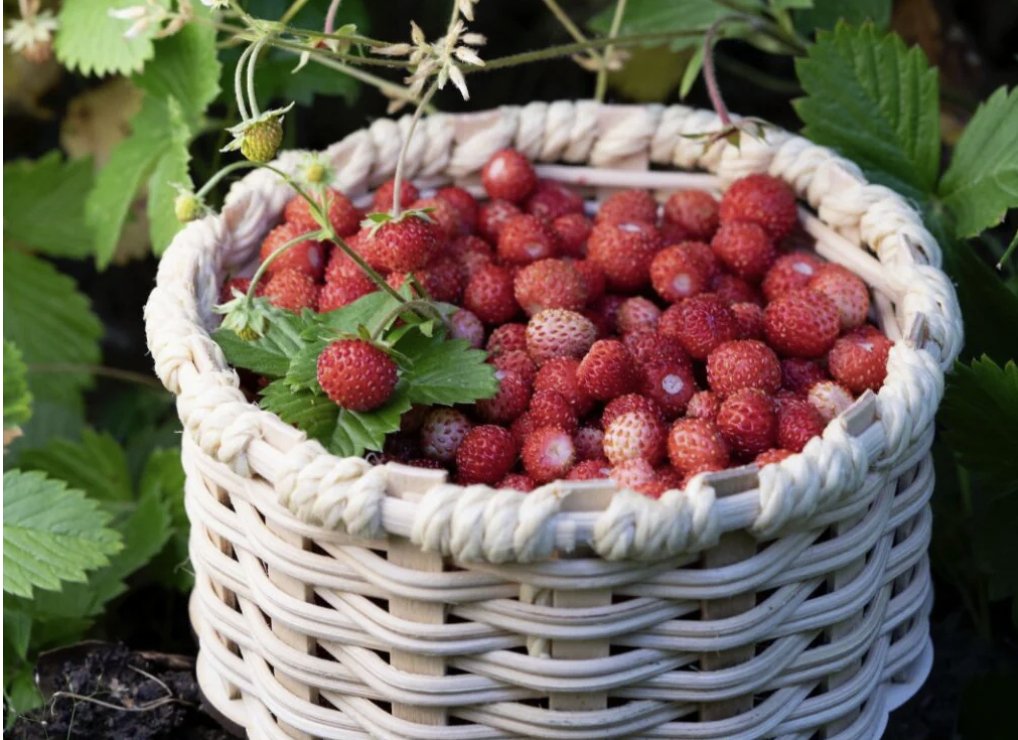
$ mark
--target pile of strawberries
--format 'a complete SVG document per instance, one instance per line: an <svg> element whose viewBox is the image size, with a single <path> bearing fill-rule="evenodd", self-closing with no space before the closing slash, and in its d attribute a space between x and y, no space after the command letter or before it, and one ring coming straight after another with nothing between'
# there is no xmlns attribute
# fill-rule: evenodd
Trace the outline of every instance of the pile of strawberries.
<svg viewBox="0 0 1018 740"><path fill-rule="evenodd" d="M548 481L611 478L619 485L654 496L682 485L693 474L751 462L765 465L797 453L860 393L883 384L890 342L868 319L870 300L866 285L849 271L794 246L803 243L794 193L780 179L754 174L732 184L719 201L706 191L673 192L661 208L646 190L622 190L604 200L592 219L585 214L583 198L559 183L539 179L529 161L514 149L496 152L481 173L488 200L479 201L463 188L448 187L423 200L414 185L405 182L399 195L403 207L429 213L387 222L373 233L361 226L362 214L341 192L328 191L328 213L334 230L394 287L413 277L431 299L460 306L450 321L453 335L487 351L499 382L498 394L471 407L417 409L404 416L403 431L390 437L382 459L450 469L461 484L481 483L527 491ZM262 293L281 308L331 311L377 288L345 252L326 243L305 240L272 263ZM326 394L340 406L365 411L384 403L397 383L397 367L384 351L361 338L335 341L318 358L318 380ZM297 197L285 209L284 222L268 233L261 250L262 259L299 234L318 229L305 202ZM391 181L374 193L374 211L389 211L394 196Z"/></svg>

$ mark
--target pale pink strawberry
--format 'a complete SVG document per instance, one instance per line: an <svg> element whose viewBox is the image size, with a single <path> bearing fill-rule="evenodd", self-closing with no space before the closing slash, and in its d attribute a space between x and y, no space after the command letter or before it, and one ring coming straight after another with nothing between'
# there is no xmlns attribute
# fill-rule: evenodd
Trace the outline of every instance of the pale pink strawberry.
<svg viewBox="0 0 1018 740"><path fill-rule="evenodd" d="M646 460L642 458L633 458L624 460L611 468L610 476L619 488L638 491L644 486L651 483L655 480L655 471L653 466Z"/></svg>
<svg viewBox="0 0 1018 740"><path fill-rule="evenodd" d="M846 331L861 326L866 320L870 305L869 291L865 283L853 273L840 265L829 263L820 267L808 284L809 288L826 296L835 304L839 312L841 330Z"/></svg>
<svg viewBox="0 0 1018 740"><path fill-rule="evenodd" d="M450 335L452 339L461 339L468 342L471 347L479 349L484 346L485 336L484 325L477 316L467 309L459 309L449 317Z"/></svg>
<svg viewBox="0 0 1018 740"><path fill-rule="evenodd" d="M664 456L665 448L665 429L656 417L646 412L634 411L622 414L614 419L605 429L603 441L604 453L613 465L619 465L625 460L637 458L643 459L655 466Z"/></svg>
<svg viewBox="0 0 1018 740"><path fill-rule="evenodd" d="M527 474L537 483L544 483L565 477L577 459L572 439L569 433L557 427L539 427L532 432L523 444L522 457L523 466Z"/></svg>
<svg viewBox="0 0 1018 740"><path fill-rule="evenodd" d="M813 385L809 390L807 396L808 401L819 413L825 422L828 422L848 408L855 400L848 389L834 381L822 381Z"/></svg>
<svg viewBox="0 0 1018 740"><path fill-rule="evenodd" d="M539 366L556 357L583 357L596 340L596 327L587 319L579 313L562 309L549 309L540 312L529 320L526 330L526 347L531 357Z"/></svg>
<svg viewBox="0 0 1018 740"><path fill-rule="evenodd" d="M573 436L574 445L578 460L604 460L605 454L603 445L604 435L604 431L592 426L582 426L577 429Z"/></svg>
<svg viewBox="0 0 1018 740"><path fill-rule="evenodd" d="M690 418L700 418L715 421L721 405L722 400L721 396L709 390L696 392L690 399L686 409L686 416Z"/></svg>
<svg viewBox="0 0 1018 740"><path fill-rule="evenodd" d="M662 312L652 301L639 296L626 299L620 306L616 319L618 331L623 334L644 330L655 330Z"/></svg>
<svg viewBox="0 0 1018 740"><path fill-rule="evenodd" d="M458 447L472 426L466 415L456 409L439 407L431 410L427 414L420 429L420 444L422 452L429 457L442 462L452 462L455 458Z"/></svg>

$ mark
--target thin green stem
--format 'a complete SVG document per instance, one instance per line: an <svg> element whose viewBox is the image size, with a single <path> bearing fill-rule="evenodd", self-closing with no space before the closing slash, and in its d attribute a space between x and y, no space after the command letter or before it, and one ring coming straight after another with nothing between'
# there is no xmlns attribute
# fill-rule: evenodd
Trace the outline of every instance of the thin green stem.
<svg viewBox="0 0 1018 740"><path fill-rule="evenodd" d="M309 60L328 68L336 70L362 82L373 86L389 96L399 98L415 104L420 101L409 93L404 87L378 76L312 51L309 55ZM431 106L426 106L426 112L430 113L436 110Z"/></svg>
<svg viewBox="0 0 1018 740"><path fill-rule="evenodd" d="M246 298L249 301L253 300L256 296L257 287L270 266L275 261L295 245L310 239L319 241L329 235L323 231L319 230L304 233L288 241L274 251L265 259L261 263L252 277L247 291Z"/></svg>
<svg viewBox="0 0 1018 740"><path fill-rule="evenodd" d="M113 367L101 365L72 363L40 363L27 365L30 373L45 374L88 374L155 388L161 390L165 390L162 384L155 378L149 375Z"/></svg>
<svg viewBox="0 0 1018 740"><path fill-rule="evenodd" d="M601 56L601 64L598 71L594 97L596 101L603 102L607 89L607 82L609 61L614 50L614 46L608 45ZM620 28L626 5L626 0L617 0L614 14L608 36L609 40L614 39L618 34Z"/></svg>
<svg viewBox="0 0 1018 740"><path fill-rule="evenodd" d="M328 49L318 49L319 53L341 61L393 69L405 70L408 63L393 60L349 54ZM285 39L278 38L268 41L271 45L300 53L309 51L307 45Z"/></svg>
<svg viewBox="0 0 1018 740"><path fill-rule="evenodd" d="M569 16L561 7L556 0L543 0L544 4L560 23L574 40L578 42L586 42L587 38ZM600 55L595 52L591 51L590 56L594 58L600 58Z"/></svg>
<svg viewBox="0 0 1018 740"><path fill-rule="evenodd" d="M196 194L200 199L209 192L222 180L227 176L232 173L239 170L257 168L259 164L249 161L238 161L230 164L216 172L200 189Z"/></svg>
<svg viewBox="0 0 1018 740"><path fill-rule="evenodd" d="M245 64L253 49L253 45L249 45L242 53L237 63L235 71L234 90L239 114L242 121L248 120L250 118L244 97L243 76L243 72Z"/></svg>
<svg viewBox="0 0 1018 740"><path fill-rule="evenodd" d="M717 33L723 24L731 21L733 17L720 18L710 26L704 38L703 75L709 98L723 128L728 128L731 124L730 115L721 93L717 80L714 59L714 46Z"/></svg>
<svg viewBox="0 0 1018 740"><path fill-rule="evenodd" d="M265 44L265 38L258 40L254 45L250 56L248 60L247 73L247 91L251 113L253 118L257 118L260 114L255 89L255 74L257 59L261 50Z"/></svg>
<svg viewBox="0 0 1018 740"><path fill-rule="evenodd" d="M414 132L423 112L424 106L428 104L437 90L438 84L436 79L430 86L417 106L411 119L410 124L403 140L396 167L394 178L393 203L391 213L394 218L400 216L401 206L401 188L405 158Z"/></svg>
<svg viewBox="0 0 1018 740"><path fill-rule="evenodd" d="M294 0L289 7L280 18L279 23L285 25L303 9L303 7L307 4L308 0Z"/></svg>
<svg viewBox="0 0 1018 740"><path fill-rule="evenodd" d="M1002 270L1004 266L1018 247L1018 231L1016 233L1006 250L999 260L996 265L996 270Z"/></svg>

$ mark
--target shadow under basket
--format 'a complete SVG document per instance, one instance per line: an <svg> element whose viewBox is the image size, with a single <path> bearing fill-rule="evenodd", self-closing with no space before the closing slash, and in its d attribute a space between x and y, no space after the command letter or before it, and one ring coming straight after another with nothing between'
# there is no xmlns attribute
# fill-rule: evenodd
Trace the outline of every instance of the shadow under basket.
<svg viewBox="0 0 1018 740"><path fill-rule="evenodd" d="M224 277L252 263L262 237L293 193L275 174L258 170L233 186L222 212L186 226L164 256L146 314L150 350L163 383L178 396L195 585L189 612L200 642L197 677L214 708L255 738L643 738L871 738L880 736L888 713L919 689L932 659L927 620L932 598L927 554L933 469L929 451L944 374L963 341L953 288L939 268L940 250L913 210L891 190L867 183L854 163L777 128L734 146L689 135L719 129L715 114L689 108L558 102L424 119L409 149L406 171L423 190L451 182L477 190L479 169L495 150L513 145L537 163L540 176L573 184L594 200L617 187L643 187L660 197L689 186L715 191L752 172L767 172L788 182L801 200L801 220L821 256L855 271L871 288L876 319L893 342L884 387L863 396L797 455L760 469L747 467L701 476L655 500L599 482L554 482L528 494L448 483L445 472L331 456L320 444L249 402L209 333L219 320L212 310ZM408 121L379 120L321 153L338 188L355 197L390 177ZM308 154L287 151L275 165L296 173Z"/></svg>

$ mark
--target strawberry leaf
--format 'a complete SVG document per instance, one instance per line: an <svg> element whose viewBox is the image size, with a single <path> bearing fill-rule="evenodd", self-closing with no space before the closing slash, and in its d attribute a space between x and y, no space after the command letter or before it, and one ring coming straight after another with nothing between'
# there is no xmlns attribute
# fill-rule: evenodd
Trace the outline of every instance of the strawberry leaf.
<svg viewBox="0 0 1018 740"><path fill-rule="evenodd" d="M108 12L139 4L137 0L64 0L58 16L59 26L54 45L57 58L67 68L85 75L104 76L108 74L124 74L139 71L154 54L152 36L159 28L154 24L135 37L128 39L124 34L131 27L131 22L111 17Z"/></svg>
<svg viewBox="0 0 1018 740"><path fill-rule="evenodd" d="M410 400L416 404L431 405L435 404L448 405L473 402L479 399L492 397L497 391L498 385L492 365L486 363L487 353L473 348L463 339L447 340L442 332L430 338L420 332L409 332L396 345L396 350L412 359L412 364L403 368L403 377L408 387Z"/></svg>
<svg viewBox="0 0 1018 740"><path fill-rule="evenodd" d="M218 329L213 334L213 338L219 345L230 364L257 373L276 378L286 375L291 365L291 359L306 346L306 342L302 337L302 333L315 323L309 316L281 310L269 307L269 318L266 331L262 337L249 341L242 339L234 332L228 329Z"/></svg>
<svg viewBox="0 0 1018 740"><path fill-rule="evenodd" d="M275 380L262 390L261 407L279 416L282 420L299 428L309 436L326 444L333 434L340 409L317 388L295 387L282 380Z"/></svg>
<svg viewBox="0 0 1018 740"><path fill-rule="evenodd" d="M44 447L25 451L19 461L19 467L26 470L37 470L52 478L62 480L72 487L83 491L94 500L126 502L133 498L133 488L124 451L114 438L104 432L98 433L90 429L85 429L79 442L57 437L50 440Z"/></svg>
<svg viewBox="0 0 1018 740"><path fill-rule="evenodd" d="M390 400L383 406L369 412L356 412L346 409L341 409L338 415L335 430L325 445L332 453L343 456L361 456L367 451L382 451L385 439L389 434L399 431L403 414L410 410L412 403L405 383L400 383Z"/></svg>
<svg viewBox="0 0 1018 740"><path fill-rule="evenodd" d="M25 423L31 416L32 397L28 387L27 374L27 369L17 346L5 339L3 343L3 425L5 430Z"/></svg>

